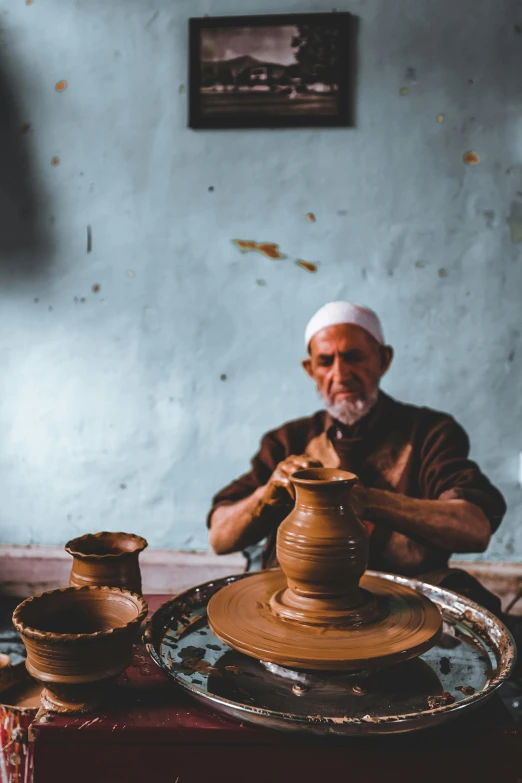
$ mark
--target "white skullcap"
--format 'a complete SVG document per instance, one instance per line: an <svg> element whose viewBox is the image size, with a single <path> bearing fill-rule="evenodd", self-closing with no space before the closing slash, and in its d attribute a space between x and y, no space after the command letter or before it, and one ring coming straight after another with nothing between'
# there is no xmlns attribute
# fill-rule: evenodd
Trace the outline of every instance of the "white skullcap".
<svg viewBox="0 0 522 783"><path fill-rule="evenodd" d="M307 351L313 336L326 327L345 323L359 326L367 331L380 345L384 345L384 338L380 322L376 314L371 309L351 302L337 301L326 304L315 313L307 325L305 332L305 346Z"/></svg>

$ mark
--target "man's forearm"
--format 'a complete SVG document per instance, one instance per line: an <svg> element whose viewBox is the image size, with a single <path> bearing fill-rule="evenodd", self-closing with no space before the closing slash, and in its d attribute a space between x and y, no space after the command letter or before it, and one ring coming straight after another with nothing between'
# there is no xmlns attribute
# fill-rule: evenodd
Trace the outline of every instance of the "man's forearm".
<svg viewBox="0 0 522 783"><path fill-rule="evenodd" d="M376 524L381 524L404 534L451 552L483 552L487 547L491 533L489 521L480 508L465 500L426 500L411 498L404 495L376 489L368 489L364 491L365 501L365 518Z"/></svg>
<svg viewBox="0 0 522 783"><path fill-rule="evenodd" d="M210 524L209 541L216 554L226 554L238 551L257 543L267 536L271 523L271 509L263 503L266 486L261 486L251 495L244 499L231 504L222 505L217 508L212 515Z"/></svg>

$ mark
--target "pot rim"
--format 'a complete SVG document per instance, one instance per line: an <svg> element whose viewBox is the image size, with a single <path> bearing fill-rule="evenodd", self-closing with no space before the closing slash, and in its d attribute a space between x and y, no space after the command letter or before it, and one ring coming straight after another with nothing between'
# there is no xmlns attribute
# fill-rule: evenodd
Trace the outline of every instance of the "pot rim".
<svg viewBox="0 0 522 783"><path fill-rule="evenodd" d="M312 487L330 485L350 485L355 483L359 480L357 474L337 468L322 468L309 468L298 470L289 477L291 481L298 486L305 487ZM323 474L325 478L312 478L312 474Z"/></svg>
<svg viewBox="0 0 522 783"><path fill-rule="evenodd" d="M74 557L85 559L94 559L98 560L115 558L142 552L148 545L147 540L138 534L110 531L102 531L97 533L88 533L70 540L65 545L64 550ZM130 552L123 551L121 552L111 552L103 554L85 553L77 550L78 544L88 538L100 539L109 536L122 536L135 541L138 545L136 549Z"/></svg>
<svg viewBox="0 0 522 783"><path fill-rule="evenodd" d="M143 597L133 592L121 588L104 586L88 586L78 587L67 587L46 591L27 598L16 607L12 617L12 622L16 629L21 635L36 641L55 642L59 643L68 642L77 642L105 638L112 638L116 635L128 632L129 628L140 625L148 613L148 607ZM69 592L76 593L81 591L95 591L109 593L118 593L127 598L132 598L139 612L136 617L125 625L106 630L102 630L91 633L78 633L74 634L43 631L26 624L22 618L25 609L31 602L53 594Z"/></svg>

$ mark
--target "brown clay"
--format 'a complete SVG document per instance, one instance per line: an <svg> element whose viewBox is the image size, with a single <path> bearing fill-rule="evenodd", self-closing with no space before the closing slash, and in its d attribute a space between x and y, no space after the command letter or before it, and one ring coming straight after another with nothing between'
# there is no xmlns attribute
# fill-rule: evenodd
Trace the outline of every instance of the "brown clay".
<svg viewBox="0 0 522 783"><path fill-rule="evenodd" d="M368 597L359 588L359 581L366 569L369 554L368 533L363 523L357 518L350 501L350 492L357 479L354 474L335 469L314 468L296 472L291 479L296 491L296 505L279 527L277 537L277 553L280 565L287 579L288 587L273 596L271 600L272 611L283 618L320 625L338 622L346 624L347 613L368 603Z"/></svg>
<svg viewBox="0 0 522 783"><path fill-rule="evenodd" d="M65 550L74 557L69 582L70 586L102 586L119 587L141 595L142 589L141 576L138 559L140 552L144 550L148 544L146 540L140 536L121 532L102 532L94 534L88 534L70 541L65 546Z"/></svg>
<svg viewBox="0 0 522 783"><path fill-rule="evenodd" d="M22 636L27 652L26 667L31 676L43 683L42 704L46 709L62 712L78 713L93 711L103 699L108 685L131 664L133 642L140 625L148 610L144 599L138 595L118 588L100 587L70 587L44 593L27 599L18 606L13 615L13 623Z"/></svg>
<svg viewBox="0 0 522 783"><path fill-rule="evenodd" d="M277 553L282 569L264 572L228 585L213 596L208 606L208 619L213 632L228 645L248 655L283 666L300 669L347 670L379 667L417 656L431 647L441 633L442 621L438 608L430 601L410 588L377 577L363 576L368 560L368 535L365 527L358 519L350 503L350 493L357 477L341 470L316 468L297 472L291 478L296 490L296 507L278 529Z"/></svg>

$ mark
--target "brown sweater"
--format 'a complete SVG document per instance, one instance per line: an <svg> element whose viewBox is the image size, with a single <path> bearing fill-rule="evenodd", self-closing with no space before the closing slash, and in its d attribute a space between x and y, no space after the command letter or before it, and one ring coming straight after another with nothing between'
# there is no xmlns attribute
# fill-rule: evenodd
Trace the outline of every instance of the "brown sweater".
<svg viewBox="0 0 522 783"><path fill-rule="evenodd" d="M415 498L436 500L464 499L481 508L489 521L493 532L498 528L506 509L504 498L469 457L469 439L463 428L449 415L425 408L400 403L381 392L377 404L371 413L355 426L348 428L335 421L323 410L313 416L289 422L263 436L259 452L253 457L251 470L227 486L214 497L208 519L219 505L231 503L241 500L266 483L278 463L290 455L306 455L321 462L326 467L337 467L354 472L365 486L400 493ZM392 531L378 525L371 535L369 568L408 575L386 545ZM452 553L422 542L424 549L422 561L416 574L446 567ZM277 523L266 540L263 556L263 567L277 566L275 550Z"/></svg>

